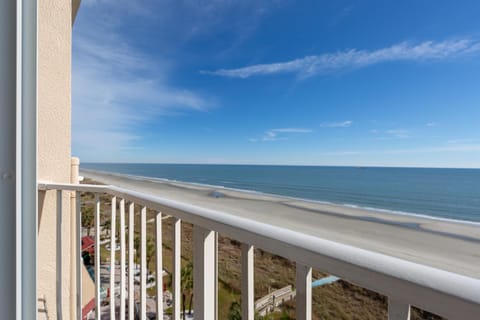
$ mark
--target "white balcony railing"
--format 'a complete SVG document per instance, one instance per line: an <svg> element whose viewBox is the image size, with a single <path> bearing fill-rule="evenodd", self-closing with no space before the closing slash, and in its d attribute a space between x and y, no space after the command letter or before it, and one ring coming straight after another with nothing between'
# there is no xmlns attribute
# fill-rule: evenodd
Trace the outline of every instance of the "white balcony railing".
<svg viewBox="0 0 480 320"><path fill-rule="evenodd" d="M216 320L217 288L217 232L242 242L242 319L254 320L253 246L294 261L297 267L296 276L296 319L311 319L312 307L311 282L312 268L319 269L362 287L375 291L388 297L388 318L396 320L409 320L412 305L450 319L474 319L480 316L480 279L472 278L351 246L338 243L232 215L112 186L39 183L38 190L57 190L59 208L58 217L62 218L61 194L64 190L77 192L76 219L78 228L77 255L81 260L80 217L80 192L95 192L95 242L99 243L100 194L106 193L111 196L111 235L115 234L116 201L119 201L120 215L120 308L117 317L126 318L126 303L128 299L128 319L134 319L134 295L133 232L129 233L128 242L126 238L125 208L128 204L128 230L134 230L134 204L141 205L141 244L140 319L146 319L146 208L156 210L156 248L162 248L162 213L172 215L175 219L172 237L173 241L173 314L172 319L180 319L180 268L181 224L182 220L193 224L194 284L195 319ZM95 245L96 320L100 318L100 257L99 246ZM81 269L82 261L78 261L77 272L77 319L81 318ZM110 270L110 287L114 288L115 264L115 251L111 249ZM156 275L162 274L162 250L157 250ZM110 320L115 318L115 294L110 294ZM163 315L161 296L157 294L157 315ZM57 287L61 285L61 254L57 270ZM61 232L58 233L57 254L61 251ZM162 277L157 277L157 288L162 292ZM111 236L111 248L115 247L115 237ZM61 306L61 294L57 298L57 305ZM128 261L128 286L125 272ZM56 227L61 231L61 218Z"/></svg>

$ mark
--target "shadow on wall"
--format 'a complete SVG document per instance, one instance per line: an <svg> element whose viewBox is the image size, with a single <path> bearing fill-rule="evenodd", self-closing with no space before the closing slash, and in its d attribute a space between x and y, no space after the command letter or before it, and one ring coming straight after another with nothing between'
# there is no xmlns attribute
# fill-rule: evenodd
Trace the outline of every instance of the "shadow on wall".
<svg viewBox="0 0 480 320"><path fill-rule="evenodd" d="M40 225L42 220L44 201L45 201L46 191L39 191L38 194L38 230L40 230Z"/></svg>

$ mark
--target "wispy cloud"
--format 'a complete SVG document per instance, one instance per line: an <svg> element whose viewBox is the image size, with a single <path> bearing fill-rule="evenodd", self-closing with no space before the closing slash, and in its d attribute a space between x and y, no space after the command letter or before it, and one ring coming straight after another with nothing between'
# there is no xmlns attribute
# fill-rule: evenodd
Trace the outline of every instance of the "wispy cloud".
<svg viewBox="0 0 480 320"><path fill-rule="evenodd" d="M434 122L429 122L424 125L428 127L434 127L438 125Z"/></svg>
<svg viewBox="0 0 480 320"><path fill-rule="evenodd" d="M190 90L171 85L166 76L171 71L167 61L158 56L150 57L133 48L121 34L114 25L104 24L97 25L88 20L78 21L76 27L79 28L74 35L72 68L73 136L73 151L87 160L106 160L98 158L106 155L115 159L116 152L125 152L142 148L139 144L142 138L142 131L138 129L147 123L157 121L162 117L197 111L204 111L213 104L211 99Z"/></svg>
<svg viewBox="0 0 480 320"><path fill-rule="evenodd" d="M403 129L391 129L384 132L392 137L401 139L404 138L409 138L411 137L410 132L409 130Z"/></svg>
<svg viewBox="0 0 480 320"><path fill-rule="evenodd" d="M301 134L314 132L310 129L302 128L295 128L291 127L293 128L280 128L272 129L265 131L262 137L258 138L253 138L247 139L251 142L266 141L272 141L287 140L290 135L293 134Z"/></svg>
<svg viewBox="0 0 480 320"><path fill-rule="evenodd" d="M319 153L319 155L330 156L338 156L361 155L384 154L412 154L435 153L445 153L468 152L480 152L480 144L465 144L461 145L454 145L432 146L427 146L415 148L397 149L386 149L370 150L366 151L362 150L350 150L328 151Z"/></svg>
<svg viewBox="0 0 480 320"><path fill-rule="evenodd" d="M219 76L238 78L248 78L254 76L258 76L285 73L292 73L297 74L301 77L307 77L336 71L349 70L385 62L400 61L435 61L467 55L480 54L480 41L468 39L460 39L458 40L450 40L439 42L431 41L427 41L415 44L407 42L403 42L384 48L372 51L353 49L332 53L308 56L290 61L253 65L239 68L229 69L222 69L211 71L201 71L201 73Z"/></svg>
<svg viewBox="0 0 480 320"><path fill-rule="evenodd" d="M361 154L363 152L355 151L332 151L330 152L322 152L317 154L320 156L334 156L332 157L341 156L349 156Z"/></svg>
<svg viewBox="0 0 480 320"><path fill-rule="evenodd" d="M448 144L455 144L476 143L480 142L480 138L465 138L461 139L452 139L447 141Z"/></svg>
<svg viewBox="0 0 480 320"><path fill-rule="evenodd" d="M299 128L280 128L278 129L271 129L270 132L279 133L309 133L313 131L309 129Z"/></svg>
<svg viewBox="0 0 480 320"><path fill-rule="evenodd" d="M336 122L325 122L320 124L320 127L339 128L341 128L350 127L353 123L353 121L349 120L346 121Z"/></svg>
<svg viewBox="0 0 480 320"><path fill-rule="evenodd" d="M161 51L175 57L176 61L181 57L192 59L191 51L185 49L189 42L211 38L215 39L216 46L219 50L215 52L218 56L236 54L234 49L240 45L251 36L263 20L278 9L287 5L292 0L271 0L267 1L249 0L236 1L230 0L180 0L168 1L146 0L139 1L123 0L83 0L82 5L86 5L84 9L96 8L106 13L93 24L97 25L105 21L113 21L127 26L125 19L129 17L132 28L129 28L128 33L143 29L145 33L154 31L155 35L149 41L161 43Z"/></svg>
<svg viewBox="0 0 480 320"><path fill-rule="evenodd" d="M480 144L467 144L463 145L456 145L432 147L417 148L407 149L400 149L386 150L382 153L393 154L397 154L420 153L432 153L465 152L480 152Z"/></svg>

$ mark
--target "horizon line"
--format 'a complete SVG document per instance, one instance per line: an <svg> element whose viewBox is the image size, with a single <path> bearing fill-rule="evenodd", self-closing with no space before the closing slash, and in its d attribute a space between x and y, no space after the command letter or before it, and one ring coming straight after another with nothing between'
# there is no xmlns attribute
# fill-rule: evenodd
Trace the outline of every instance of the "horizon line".
<svg viewBox="0 0 480 320"><path fill-rule="evenodd" d="M279 164L257 163L212 163L190 162L120 162L102 161L98 162L92 161L88 161L84 162L80 162L80 168L82 163L87 164L145 164L149 165L153 164L164 165L215 165L248 166L278 166L301 167L334 167L357 168L387 168L410 169L468 169L479 170L480 166L478 167L465 167L431 166L423 166L381 165L347 165L325 164Z"/></svg>

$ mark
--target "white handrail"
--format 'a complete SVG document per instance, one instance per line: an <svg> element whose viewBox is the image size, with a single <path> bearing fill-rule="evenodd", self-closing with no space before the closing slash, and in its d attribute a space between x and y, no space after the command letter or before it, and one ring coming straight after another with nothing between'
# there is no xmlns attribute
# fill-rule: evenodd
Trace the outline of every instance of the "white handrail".
<svg viewBox="0 0 480 320"><path fill-rule="evenodd" d="M42 182L37 185L40 190L70 190L90 192L104 192L128 200L157 211L167 212L175 217L189 222L200 227L215 231L240 241L279 255L306 266L312 267L333 274L360 286L383 294L396 301L410 304L451 319L464 319L480 314L480 279L462 275L355 247L316 237L223 212L208 209L114 186L98 185L77 185Z"/></svg>

